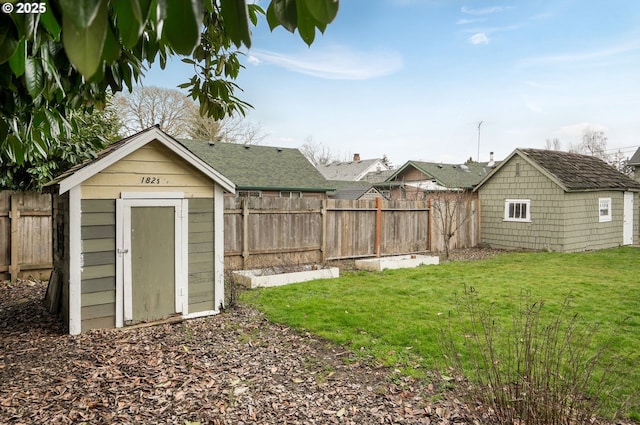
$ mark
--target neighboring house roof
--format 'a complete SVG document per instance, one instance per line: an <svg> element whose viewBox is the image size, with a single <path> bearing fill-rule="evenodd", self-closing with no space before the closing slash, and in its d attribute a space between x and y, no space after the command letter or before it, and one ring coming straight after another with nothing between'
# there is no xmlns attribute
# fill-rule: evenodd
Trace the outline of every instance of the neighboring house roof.
<svg viewBox="0 0 640 425"><path fill-rule="evenodd" d="M634 154L629 160L627 164L631 166L640 166L640 148L638 148Z"/></svg>
<svg viewBox="0 0 640 425"><path fill-rule="evenodd" d="M179 139L181 143L188 149L220 172L235 184L238 190L288 190L314 192L325 192L333 189L327 181L298 149L292 148L282 148L270 146L250 145Z"/></svg>
<svg viewBox="0 0 640 425"><path fill-rule="evenodd" d="M363 198L366 194L370 197L384 197L376 188L372 186L366 187L355 187L349 187L342 189L336 191L332 197L334 199L348 199L357 200Z"/></svg>
<svg viewBox="0 0 640 425"><path fill-rule="evenodd" d="M383 197L382 193L371 183L364 181L328 181L336 190L330 197L334 199L353 199L355 200L363 198L366 194L370 197Z"/></svg>
<svg viewBox="0 0 640 425"><path fill-rule="evenodd" d="M235 185L216 169L186 148L176 140L161 130L156 126L154 126L111 144L97 154L96 158L74 166L45 185L49 187L59 186L58 191L60 195L64 193L145 145L154 141L158 141L223 187L228 192L235 193Z"/></svg>
<svg viewBox="0 0 640 425"><path fill-rule="evenodd" d="M487 163L448 164L417 161L408 161L388 178L387 181L398 181L402 180L401 176L410 168L414 168L434 180L438 186L450 189L471 189L477 185L483 178L487 176L492 169Z"/></svg>
<svg viewBox="0 0 640 425"><path fill-rule="evenodd" d="M547 176L567 192L576 191L609 190L640 190L640 184L628 177L597 157L560 151L537 149L517 149L508 156L496 169L479 184L475 191L498 172L500 168L515 156L522 158Z"/></svg>
<svg viewBox="0 0 640 425"><path fill-rule="evenodd" d="M396 169L389 169L387 170L375 171L371 171L366 174L361 180L373 183L378 183L385 182L389 177L395 173Z"/></svg>
<svg viewBox="0 0 640 425"><path fill-rule="evenodd" d="M329 164L321 165L317 167L320 173L328 180L347 180L354 181L361 180L368 172L380 170L382 171L387 169L388 167L384 165L382 159L370 159L366 160L360 160L345 162L339 162L335 161Z"/></svg>
<svg viewBox="0 0 640 425"><path fill-rule="evenodd" d="M339 180L328 180L329 185L333 188L337 190L344 189L348 187L369 188L373 186L372 183L365 181L361 181Z"/></svg>

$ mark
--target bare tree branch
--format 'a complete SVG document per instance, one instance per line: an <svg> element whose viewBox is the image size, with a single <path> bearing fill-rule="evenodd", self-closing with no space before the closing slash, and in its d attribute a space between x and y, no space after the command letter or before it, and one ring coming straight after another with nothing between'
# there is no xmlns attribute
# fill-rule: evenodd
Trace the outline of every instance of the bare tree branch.
<svg viewBox="0 0 640 425"><path fill-rule="evenodd" d="M314 166L325 165L337 160L337 156L330 151L329 147L320 142L314 142L312 138L313 137L309 136L305 139L305 143L300 147L300 150L303 154Z"/></svg>

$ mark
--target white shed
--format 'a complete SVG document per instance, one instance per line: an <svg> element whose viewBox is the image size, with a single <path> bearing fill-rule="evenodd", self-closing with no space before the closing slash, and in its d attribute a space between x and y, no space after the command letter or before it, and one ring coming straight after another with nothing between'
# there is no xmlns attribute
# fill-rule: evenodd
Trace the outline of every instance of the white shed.
<svg viewBox="0 0 640 425"><path fill-rule="evenodd" d="M54 270L47 294L61 313L71 335L91 329L120 327L176 317L189 318L217 314L224 302L224 278L223 191L235 192L234 184L174 139L155 126L108 146L93 160L74 167L47 185L53 193Z"/></svg>

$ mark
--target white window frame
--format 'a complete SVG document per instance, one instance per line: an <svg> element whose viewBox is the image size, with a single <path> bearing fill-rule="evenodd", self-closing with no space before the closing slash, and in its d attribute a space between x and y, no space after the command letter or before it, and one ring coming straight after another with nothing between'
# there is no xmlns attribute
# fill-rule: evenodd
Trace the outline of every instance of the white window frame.
<svg viewBox="0 0 640 425"><path fill-rule="evenodd" d="M599 222L612 222L612 198L608 197L609 198L598 198L598 210Z"/></svg>
<svg viewBox="0 0 640 425"><path fill-rule="evenodd" d="M253 197L262 198L262 191L258 190L237 190L236 193L236 197Z"/></svg>
<svg viewBox="0 0 640 425"><path fill-rule="evenodd" d="M279 193L279 197L283 198L287 198L291 199L296 198L302 198L304 194L300 191L280 191Z"/></svg>
<svg viewBox="0 0 640 425"><path fill-rule="evenodd" d="M530 199L506 199L505 202L504 217L504 221L523 222L531 222L531 211L530 206L531 202ZM511 205L514 205L514 213L516 209L516 205L520 205L520 212L522 211L522 205L526 206L525 207L525 212L524 216L520 213L519 217L510 216Z"/></svg>

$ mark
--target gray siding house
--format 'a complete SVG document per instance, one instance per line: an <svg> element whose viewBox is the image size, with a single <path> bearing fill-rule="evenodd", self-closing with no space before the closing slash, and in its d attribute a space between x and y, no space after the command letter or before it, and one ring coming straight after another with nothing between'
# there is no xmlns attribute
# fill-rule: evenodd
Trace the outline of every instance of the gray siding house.
<svg viewBox="0 0 640 425"><path fill-rule="evenodd" d="M639 200L640 184L614 169L603 161L595 157L558 151L531 149L516 149L473 190L479 194L481 217L481 242L495 248L509 249L551 250L561 252L575 252L608 248L624 245L637 244L639 240Z"/></svg>

